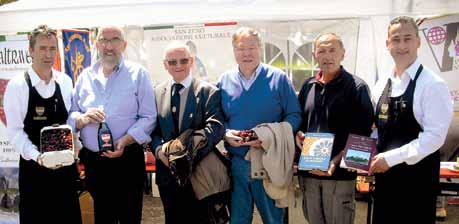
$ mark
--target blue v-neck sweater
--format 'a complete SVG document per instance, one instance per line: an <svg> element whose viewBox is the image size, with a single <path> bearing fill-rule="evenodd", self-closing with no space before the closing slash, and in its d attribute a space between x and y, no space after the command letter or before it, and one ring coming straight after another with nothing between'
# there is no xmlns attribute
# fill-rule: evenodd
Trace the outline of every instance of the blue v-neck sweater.
<svg viewBox="0 0 459 224"><path fill-rule="evenodd" d="M244 89L240 80L238 66L222 74L219 81L218 86L221 90L222 100L222 107L225 118L225 129L244 130L251 129L259 124L285 121L290 123L295 134L301 122L301 110L293 87L289 79L283 71L270 65L262 64L262 68L257 78L248 90ZM229 144L225 144L226 149L233 155L243 157L248 150L248 147L233 148Z"/></svg>

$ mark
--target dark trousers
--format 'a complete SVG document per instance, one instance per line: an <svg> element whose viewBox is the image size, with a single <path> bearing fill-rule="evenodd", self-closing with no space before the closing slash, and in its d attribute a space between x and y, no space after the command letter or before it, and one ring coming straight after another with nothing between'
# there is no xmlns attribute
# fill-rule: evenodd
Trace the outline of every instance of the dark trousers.
<svg viewBox="0 0 459 224"><path fill-rule="evenodd" d="M55 170L48 169L39 165L34 161L31 160L27 161L21 158L20 161L19 185L20 199L19 206L20 224L27 224L44 223L55 224L60 223L81 224L81 216L77 190L78 171L75 164Z"/></svg>
<svg viewBox="0 0 459 224"><path fill-rule="evenodd" d="M205 224L209 223L209 219L207 216L207 208L206 204L202 202L197 200L195 196L192 188L189 182L183 187L179 187L175 182L169 182L169 185L159 185L158 187L163 205L165 214L165 224L182 224L186 223L201 224Z"/></svg>
<svg viewBox="0 0 459 224"><path fill-rule="evenodd" d="M434 224L436 216L436 195L438 191L439 169L439 161L436 166L432 166L430 170L426 169L419 170L417 166L409 166L405 164L400 164L389 169L386 173L376 175L376 182L374 196L373 224L383 224L390 223L396 224L409 223ZM421 165L424 161L417 163Z"/></svg>
<svg viewBox="0 0 459 224"><path fill-rule="evenodd" d="M94 201L94 205L95 223L102 224L120 223L121 224L140 224L142 216L143 194L144 183L146 176L143 148L136 143L125 148L122 156L118 158L112 159L104 157L85 148L81 149L80 156L81 161L85 166L85 178L88 190Z"/></svg>

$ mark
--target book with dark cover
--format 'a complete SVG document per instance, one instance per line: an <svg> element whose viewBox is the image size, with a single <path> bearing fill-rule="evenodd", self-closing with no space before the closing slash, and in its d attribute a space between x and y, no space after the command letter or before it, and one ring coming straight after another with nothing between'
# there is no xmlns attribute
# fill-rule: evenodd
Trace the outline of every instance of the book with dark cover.
<svg viewBox="0 0 459 224"><path fill-rule="evenodd" d="M357 170L364 171L368 172L371 162L371 159L376 151L376 139L370 138L371 137L362 136L354 134L349 134L347 142L344 151L343 157L340 164L340 167L344 168Z"/></svg>
<svg viewBox="0 0 459 224"><path fill-rule="evenodd" d="M324 171L328 171L334 138L334 134L328 133L313 133L307 132L305 134L305 138L303 142L303 147L301 153L299 162L298 167L299 170L309 170L318 169Z"/></svg>

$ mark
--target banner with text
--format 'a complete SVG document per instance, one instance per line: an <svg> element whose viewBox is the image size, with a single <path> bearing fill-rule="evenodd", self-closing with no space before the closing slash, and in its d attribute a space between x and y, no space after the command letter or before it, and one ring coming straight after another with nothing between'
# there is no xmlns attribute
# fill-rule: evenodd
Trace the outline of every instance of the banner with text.
<svg viewBox="0 0 459 224"><path fill-rule="evenodd" d="M355 72L357 42L358 36L359 22L356 18L347 20L314 20L283 22L260 22L240 24L233 22L200 24L196 25L151 27L129 26L124 28L128 44L124 55L124 59L135 61L147 68L155 85L171 78L163 66L164 49L171 41L177 41L187 44L196 58L192 73L196 77L215 83L223 72L237 65L234 59L232 44L232 35L240 25L253 27L260 32L263 44L262 61L266 63L283 69L292 80L296 90L298 91L305 78L309 77L318 71L318 66L312 56L313 42L318 33L333 32L341 36L346 49L346 56L342 65L351 73Z"/></svg>
<svg viewBox="0 0 459 224"><path fill-rule="evenodd" d="M228 23L219 23L181 26L170 26L148 27L129 26L125 27L125 32L128 43L124 57L128 60L136 61L148 69L155 84L171 78L165 69L163 63L163 51L171 41L180 41L189 46L195 57L195 63L192 71L192 75L211 82L215 82L221 72L234 65L232 58L231 36L237 27L235 22Z"/></svg>
<svg viewBox="0 0 459 224"><path fill-rule="evenodd" d="M9 141L6 134L6 120L3 107L3 97L8 81L14 76L22 74L28 67L32 63L32 59L29 53L29 49L27 35L13 35L5 37L5 41L0 41L0 118L1 122L0 127L0 207L0 223L19 223L18 216L19 193L18 191L19 155L15 150Z"/></svg>

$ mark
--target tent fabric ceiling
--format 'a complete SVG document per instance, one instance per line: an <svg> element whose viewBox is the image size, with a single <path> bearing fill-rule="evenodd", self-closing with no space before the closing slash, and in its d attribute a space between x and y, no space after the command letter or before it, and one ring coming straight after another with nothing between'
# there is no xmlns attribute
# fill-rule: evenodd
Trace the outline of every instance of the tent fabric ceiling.
<svg viewBox="0 0 459 224"><path fill-rule="evenodd" d="M60 28L95 27L109 25L139 25L144 26L170 24L183 24L207 22L238 21L284 21L314 19L328 19L379 16L392 16L401 14L412 15L423 15L432 16L459 13L459 5L458 0L390 0L371 1L365 0L328 0L323 4L315 0L209 0L205 1L199 0L134 0L130 1L110 0L81 0L77 1L55 0L20 0L20 1L0 7L0 33L7 33L30 30L40 24L47 24L53 27Z"/></svg>

